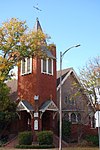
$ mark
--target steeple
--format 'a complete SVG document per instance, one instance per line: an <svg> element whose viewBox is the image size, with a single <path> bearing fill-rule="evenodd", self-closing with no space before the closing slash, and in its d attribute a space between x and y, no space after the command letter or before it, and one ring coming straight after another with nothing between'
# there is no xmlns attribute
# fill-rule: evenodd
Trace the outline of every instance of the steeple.
<svg viewBox="0 0 100 150"><path fill-rule="evenodd" d="M36 18L36 21L34 26L33 31L36 32L39 30L43 33L43 31L38 18ZM46 39L44 39L44 44L46 44Z"/></svg>
<svg viewBox="0 0 100 150"><path fill-rule="evenodd" d="M36 33L39 29L40 30L42 31L42 27L41 26L38 18L37 17L36 22L34 26L34 30Z"/></svg>

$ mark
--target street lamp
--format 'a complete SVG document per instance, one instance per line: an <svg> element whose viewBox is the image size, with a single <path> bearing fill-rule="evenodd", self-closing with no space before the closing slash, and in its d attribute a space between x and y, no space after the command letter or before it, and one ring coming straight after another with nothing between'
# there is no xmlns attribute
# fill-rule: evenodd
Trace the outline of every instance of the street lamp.
<svg viewBox="0 0 100 150"><path fill-rule="evenodd" d="M59 109L59 125L60 123L59 128L59 150L62 150L62 61L63 57L70 49L79 47L81 45L79 44L72 46L66 50L62 53L61 51L60 54L60 96Z"/></svg>
<svg viewBox="0 0 100 150"><path fill-rule="evenodd" d="M97 78L96 83L97 85L96 86L98 91L97 92L98 106L98 131L99 145L99 150L100 150L100 112L99 114L100 110L100 71L99 74Z"/></svg>

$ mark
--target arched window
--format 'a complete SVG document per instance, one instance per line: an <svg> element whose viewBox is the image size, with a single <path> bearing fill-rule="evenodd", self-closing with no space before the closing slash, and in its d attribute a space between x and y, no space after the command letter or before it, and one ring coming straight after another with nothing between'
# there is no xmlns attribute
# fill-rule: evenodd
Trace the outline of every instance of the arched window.
<svg viewBox="0 0 100 150"><path fill-rule="evenodd" d="M70 96L72 95L68 94L67 95L65 98L65 103L68 105L75 105L75 100Z"/></svg>
<svg viewBox="0 0 100 150"><path fill-rule="evenodd" d="M69 121L69 117L68 113L64 113L64 120Z"/></svg>
<svg viewBox="0 0 100 150"><path fill-rule="evenodd" d="M77 115L77 121L80 122L81 120L81 114L79 112Z"/></svg>
<svg viewBox="0 0 100 150"><path fill-rule="evenodd" d="M76 117L75 113L72 113L71 116L71 122L76 122Z"/></svg>

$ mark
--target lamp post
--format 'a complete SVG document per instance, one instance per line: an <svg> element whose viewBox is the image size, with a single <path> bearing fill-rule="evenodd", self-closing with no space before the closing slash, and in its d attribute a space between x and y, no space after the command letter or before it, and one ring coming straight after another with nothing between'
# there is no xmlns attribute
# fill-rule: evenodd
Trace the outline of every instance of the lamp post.
<svg viewBox="0 0 100 150"><path fill-rule="evenodd" d="M97 84L97 87L96 85L98 92L97 91L98 95L98 97L97 95L98 101L98 131L99 145L99 150L100 150L100 112L99 114L100 110L100 71L99 74L97 78L97 82L96 80Z"/></svg>
<svg viewBox="0 0 100 150"><path fill-rule="evenodd" d="M98 132L99 144L99 150L100 150L100 117L99 114L100 116L99 112L100 110L98 108ZM99 105L99 104L98 103L98 105Z"/></svg>
<svg viewBox="0 0 100 150"><path fill-rule="evenodd" d="M60 54L60 94L59 107L59 150L62 150L62 60L64 55L71 49L76 47L76 48L80 46L80 44L78 44L70 47L62 53L61 51Z"/></svg>

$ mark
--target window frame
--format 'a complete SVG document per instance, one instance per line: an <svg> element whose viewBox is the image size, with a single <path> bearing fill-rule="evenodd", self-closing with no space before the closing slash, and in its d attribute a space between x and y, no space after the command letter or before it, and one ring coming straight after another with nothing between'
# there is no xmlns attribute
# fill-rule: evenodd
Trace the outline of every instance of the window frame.
<svg viewBox="0 0 100 150"><path fill-rule="evenodd" d="M53 75L53 59L51 58L46 58L46 59L41 59L41 73L48 74L49 75ZM51 73L49 70L49 59L51 62ZM46 70L44 72L44 60L46 61Z"/></svg>
<svg viewBox="0 0 100 150"><path fill-rule="evenodd" d="M46 73L47 68L47 64L46 59L43 59L43 73ZM45 65L45 66L44 67L44 65Z"/></svg>
<svg viewBox="0 0 100 150"><path fill-rule="evenodd" d="M76 105L76 101L72 98L71 100L70 95L68 95L64 98L66 99L64 100L67 105L71 105L74 106Z"/></svg>
<svg viewBox="0 0 100 150"><path fill-rule="evenodd" d="M21 75L26 75L26 74L29 74L32 73L32 57L26 57L24 60L21 60ZM24 65L25 68L24 69L25 70L23 74L23 61L26 61L24 62L26 64ZM28 65L28 59L30 59L30 61ZM28 66L29 65L29 66Z"/></svg>
<svg viewBox="0 0 100 150"><path fill-rule="evenodd" d="M76 119L76 114L75 113L71 113L71 121L72 123L76 123L77 122Z"/></svg>

